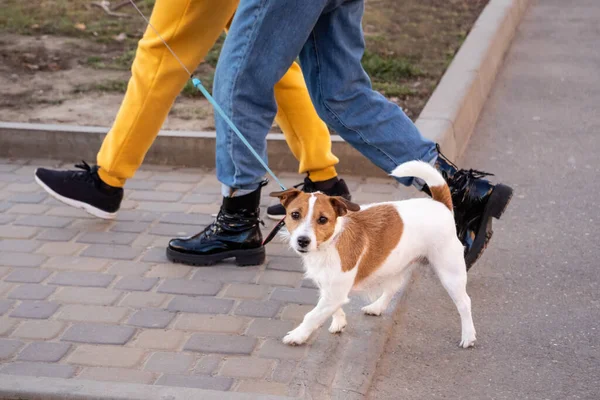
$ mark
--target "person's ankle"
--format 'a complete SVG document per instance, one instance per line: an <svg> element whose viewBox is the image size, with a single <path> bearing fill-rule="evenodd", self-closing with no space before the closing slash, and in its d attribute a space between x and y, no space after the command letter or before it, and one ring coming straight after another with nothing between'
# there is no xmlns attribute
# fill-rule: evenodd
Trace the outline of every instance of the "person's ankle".
<svg viewBox="0 0 600 400"><path fill-rule="evenodd" d="M339 180L339 179L336 175L335 177L322 181L314 181L310 180L313 182L315 188L319 191L326 191L332 188L336 185Z"/></svg>
<svg viewBox="0 0 600 400"><path fill-rule="evenodd" d="M98 171L99 184L98 186L101 191L107 194L110 194L123 188L125 184L125 180L120 178L114 177L108 173L99 166Z"/></svg>

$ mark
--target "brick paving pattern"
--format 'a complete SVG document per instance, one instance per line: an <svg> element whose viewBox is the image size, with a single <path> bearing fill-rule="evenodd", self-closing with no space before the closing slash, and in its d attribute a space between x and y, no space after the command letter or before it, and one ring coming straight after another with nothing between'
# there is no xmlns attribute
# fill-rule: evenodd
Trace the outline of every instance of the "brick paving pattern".
<svg viewBox="0 0 600 400"><path fill-rule="evenodd" d="M317 300L317 291L311 283L304 280L299 259L277 239L267 249L266 265L240 268L229 263L199 268L172 264L165 258L165 247L170 237L196 233L213 219L212 214L218 211L220 187L213 174L196 170L149 166L144 168L127 185L123 207L115 221L102 221L53 200L33 182L34 166L57 167L57 162L0 159L0 374L6 374L138 383L285 395L296 370L311 347L289 347L281 343L282 336L296 325ZM398 198L397 186L385 180L369 180L368 185L359 179L345 177L357 202L364 203ZM298 183L303 178L293 174L281 174L287 185ZM263 191L263 207L273 203L267 193L278 188L272 184ZM265 235L274 222L266 221Z"/></svg>

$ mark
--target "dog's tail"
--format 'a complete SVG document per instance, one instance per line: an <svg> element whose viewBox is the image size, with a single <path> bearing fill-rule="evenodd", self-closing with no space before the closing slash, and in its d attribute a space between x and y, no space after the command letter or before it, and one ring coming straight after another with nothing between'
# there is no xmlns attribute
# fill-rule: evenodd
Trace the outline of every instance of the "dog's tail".
<svg viewBox="0 0 600 400"><path fill-rule="evenodd" d="M410 161L400 165L393 170L390 175L398 178L407 177L415 177L423 180L428 186L432 196L433 200L440 202L446 206L451 211L453 211L452 197L448 186L442 175L431 165L422 161Z"/></svg>

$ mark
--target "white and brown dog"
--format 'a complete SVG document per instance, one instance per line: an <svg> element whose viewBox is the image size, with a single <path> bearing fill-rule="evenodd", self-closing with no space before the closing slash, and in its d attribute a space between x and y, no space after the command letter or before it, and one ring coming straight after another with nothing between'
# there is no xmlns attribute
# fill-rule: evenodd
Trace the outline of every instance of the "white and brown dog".
<svg viewBox="0 0 600 400"><path fill-rule="evenodd" d="M286 210L286 224L289 234L289 244L302 258L306 276L314 281L320 290L320 298L315 308L306 314L301 324L284 337L283 343L297 345L305 343L311 334L332 315L333 319L329 331L333 333L341 332L347 323L342 306L349 302L348 295L351 290L371 292L378 289L381 293L379 298L371 304L363 308L364 314L379 315L386 309L395 293L404 287L410 279L412 268L416 261L425 259L429 261L460 313L462 329L461 347L466 348L474 345L476 334L471 313L471 301L466 291L467 277L462 245L457 237L453 215L450 191L442 176L429 164L418 161L411 161L398 166L391 175L397 177L416 177L425 181L431 190L432 198L417 198L404 201L379 203L361 206L351 203L340 197L330 197L320 193L305 193L295 189L272 193L272 197L278 197Z"/></svg>

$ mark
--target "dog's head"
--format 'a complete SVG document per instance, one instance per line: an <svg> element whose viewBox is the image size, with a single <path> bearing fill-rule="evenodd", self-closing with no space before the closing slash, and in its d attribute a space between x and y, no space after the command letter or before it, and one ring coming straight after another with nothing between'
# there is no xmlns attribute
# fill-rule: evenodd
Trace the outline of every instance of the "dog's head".
<svg viewBox="0 0 600 400"><path fill-rule="evenodd" d="M340 197L327 195L320 193L305 193L296 189L289 189L284 191L271 193L271 197L277 197L286 210L285 222L290 235L290 245L297 252L303 254L318 250L321 245L332 237L335 231L337 219L345 215L350 211L360 211L360 206Z"/></svg>

